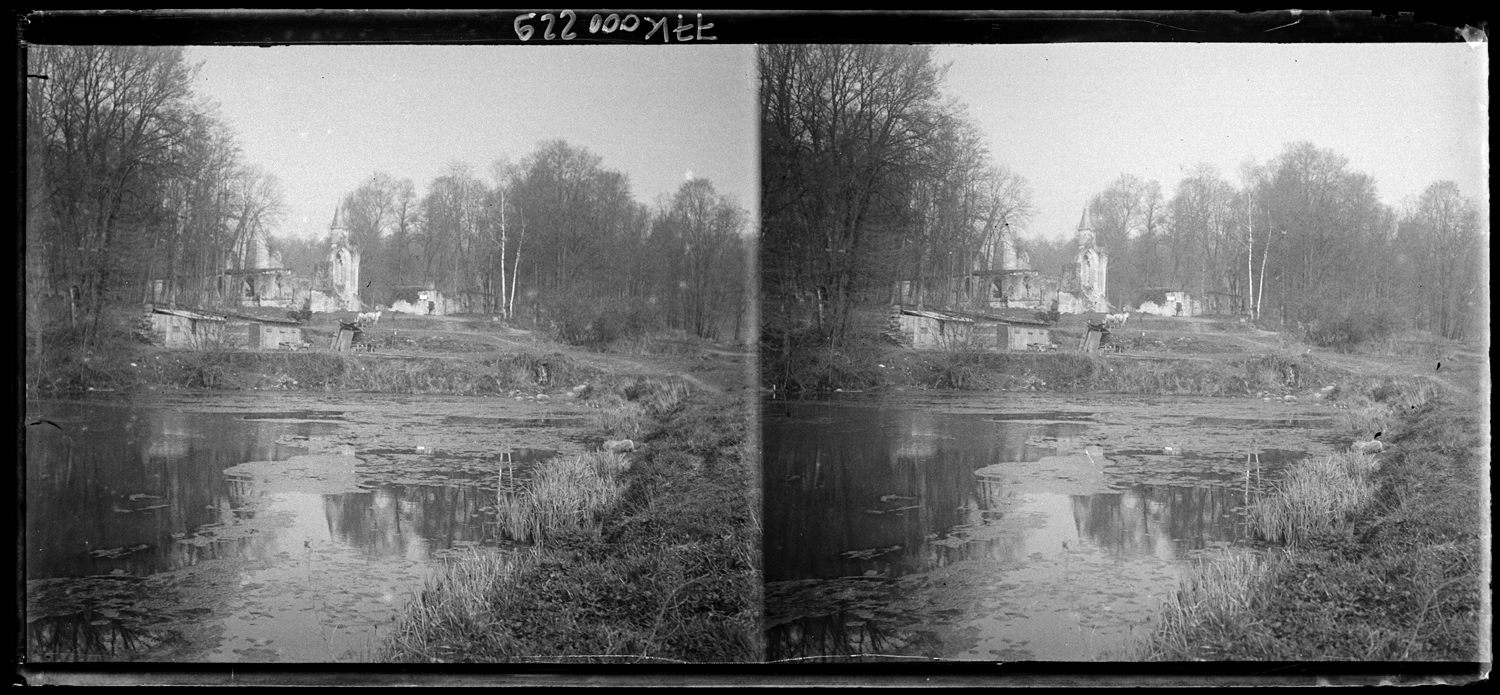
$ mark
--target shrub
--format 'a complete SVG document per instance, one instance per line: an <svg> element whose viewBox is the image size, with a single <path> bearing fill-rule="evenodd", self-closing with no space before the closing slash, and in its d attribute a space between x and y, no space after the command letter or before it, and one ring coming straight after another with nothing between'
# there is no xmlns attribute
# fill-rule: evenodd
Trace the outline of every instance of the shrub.
<svg viewBox="0 0 1500 695"><path fill-rule="evenodd" d="M1363 344L1385 341L1401 327L1394 313L1365 305L1343 306L1315 305L1304 309L1302 313L1308 316L1304 324L1304 338L1315 346L1330 348L1343 352L1349 352Z"/></svg>
<svg viewBox="0 0 1500 695"><path fill-rule="evenodd" d="M618 298L612 299L569 296L552 302L547 308L553 331L558 339L570 344L601 350L617 341L640 338L655 327L649 306L638 300Z"/></svg>

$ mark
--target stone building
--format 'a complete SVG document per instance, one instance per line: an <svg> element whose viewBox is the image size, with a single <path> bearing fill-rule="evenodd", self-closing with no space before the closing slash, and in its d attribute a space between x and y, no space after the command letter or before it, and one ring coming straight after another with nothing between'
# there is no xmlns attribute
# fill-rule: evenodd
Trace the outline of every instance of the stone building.
<svg viewBox="0 0 1500 695"><path fill-rule="evenodd" d="M285 268L279 254L269 249L263 236L252 238L231 251L224 270L217 275L172 286L164 280L153 281L152 301L170 305L182 301L226 307L266 307L293 310L309 309L315 312L356 312L364 310L359 296L360 252L350 242L347 229L341 223L341 210L336 209L330 232L330 249L327 261L316 263L312 278Z"/></svg>
<svg viewBox="0 0 1500 695"><path fill-rule="evenodd" d="M1064 267L1058 299L1058 312L1065 313L1109 312L1110 306L1106 297L1106 285L1108 257L1098 245L1085 208L1077 232L1077 249L1075 262Z"/></svg>
<svg viewBox="0 0 1500 695"><path fill-rule="evenodd" d="M1098 245L1085 207L1075 236L1076 250L1075 261L1063 267L1061 277L1044 276L1032 267L1026 254L1016 251L1009 229L1004 233L992 258L999 261L986 273L989 277L989 305L992 309L1017 308L1045 311L1056 309L1059 313L1071 314L1093 312L1108 312L1110 307L1106 297L1108 256Z"/></svg>
<svg viewBox="0 0 1500 695"><path fill-rule="evenodd" d="M1166 288L1147 288L1141 292L1141 300L1135 308L1135 312L1167 317L1193 317L1204 313L1201 302L1185 291Z"/></svg>
<svg viewBox="0 0 1500 695"><path fill-rule="evenodd" d="M359 298L360 252L350 243L348 230L340 221L340 209L336 209L334 219L330 229L331 246L328 261L315 264L313 283L315 292L320 293L325 297L313 297L312 311L363 311L363 306Z"/></svg>

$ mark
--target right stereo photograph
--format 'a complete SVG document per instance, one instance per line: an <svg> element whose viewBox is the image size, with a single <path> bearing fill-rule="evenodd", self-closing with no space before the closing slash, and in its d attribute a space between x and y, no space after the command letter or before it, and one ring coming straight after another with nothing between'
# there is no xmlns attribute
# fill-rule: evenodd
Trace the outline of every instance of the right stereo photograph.
<svg viewBox="0 0 1500 695"><path fill-rule="evenodd" d="M1489 661L1489 202L1487 50L1457 39L1441 44L1040 43L1003 45L769 45L758 47L761 159L760 297L766 659L773 663L813 661Z"/></svg>

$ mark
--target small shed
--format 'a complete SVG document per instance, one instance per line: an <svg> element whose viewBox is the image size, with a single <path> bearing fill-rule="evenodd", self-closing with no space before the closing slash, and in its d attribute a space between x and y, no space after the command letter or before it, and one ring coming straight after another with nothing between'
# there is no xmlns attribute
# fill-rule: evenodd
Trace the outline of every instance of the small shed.
<svg viewBox="0 0 1500 695"><path fill-rule="evenodd" d="M222 345L225 338L226 317L186 310L157 307L153 306L150 314L152 342L167 348L180 348L199 349Z"/></svg>
<svg viewBox="0 0 1500 695"><path fill-rule="evenodd" d="M969 318L934 311L904 308L899 310L897 317L902 336L914 349L925 350L951 349L968 341L972 335L975 321Z"/></svg>
<svg viewBox="0 0 1500 695"><path fill-rule="evenodd" d="M226 332L229 343L234 346L253 350L272 349L279 349L301 345L303 341L301 324L294 320L274 318L266 318L244 315L231 315L227 321Z"/></svg>
<svg viewBox="0 0 1500 695"><path fill-rule="evenodd" d="M1049 323L1043 320L1018 315L1012 309L1009 314L974 314L955 311L956 316L974 321L972 348L984 350L1005 351L1038 351L1047 349L1051 343Z"/></svg>
<svg viewBox="0 0 1500 695"><path fill-rule="evenodd" d="M1050 331L1046 322L1037 320L1017 318L1008 318L997 321L1006 335L1006 340L1002 349L1019 351L1032 350L1044 350L1051 345Z"/></svg>

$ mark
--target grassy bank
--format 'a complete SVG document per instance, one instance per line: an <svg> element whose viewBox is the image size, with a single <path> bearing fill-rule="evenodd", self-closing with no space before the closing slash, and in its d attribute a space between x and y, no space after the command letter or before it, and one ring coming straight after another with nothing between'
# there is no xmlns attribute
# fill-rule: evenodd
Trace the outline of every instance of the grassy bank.
<svg viewBox="0 0 1500 695"><path fill-rule="evenodd" d="M1325 364L1310 356L1281 353L1229 357L1215 360L1170 358L1140 359L1094 355L1078 352L1034 353L978 353L924 356L922 363L929 376L922 381L937 388L1048 391L1086 391L1154 395L1248 396L1308 390L1347 377L1347 373Z"/></svg>
<svg viewBox="0 0 1500 695"><path fill-rule="evenodd" d="M163 350L151 348L135 347L82 355L65 363L54 363L48 377L38 380L34 395L95 390L136 390L190 388L253 390L294 390L473 395L502 395L516 390L530 392L596 381L604 373L558 353L518 352L463 358L413 357L389 357L318 351Z"/></svg>
<svg viewBox="0 0 1500 695"><path fill-rule="evenodd" d="M1487 510L1482 499L1488 454L1481 437L1478 403L1466 396L1440 392L1420 380L1382 380L1371 388L1344 396L1359 404L1343 422L1350 439L1366 439L1373 428L1390 447L1376 456L1349 453L1307 461L1292 468L1268 495L1251 503L1250 520L1261 537L1274 545L1266 553L1242 550L1205 562L1182 583L1149 638L1134 646L1131 657L1155 660L1389 660L1486 661L1490 659L1483 578Z"/></svg>
<svg viewBox="0 0 1500 695"><path fill-rule="evenodd" d="M825 353L788 371L762 370L771 387L790 390L823 390L946 389L999 391L1098 392L1150 395L1256 396L1308 393L1329 385L1351 392L1363 385L1354 374L1310 355L1286 350L1262 354L1224 354L1211 359L1183 357L1136 358L1096 355L1072 351L1040 353L1006 352L926 352L894 348L870 347Z"/></svg>
<svg viewBox="0 0 1500 695"><path fill-rule="evenodd" d="M380 661L740 662L760 660L759 503L756 492L759 455L746 435L754 421L746 403L712 394L693 393L679 380L608 379L593 387L602 412L628 411L635 415L602 417L617 428L601 434L637 433L641 449L625 455L598 453L547 463L522 490L501 500L498 520L507 536L533 543L531 550L504 556L478 554L452 562L405 610L386 644L371 657Z"/></svg>

